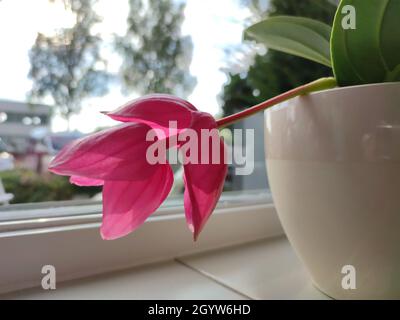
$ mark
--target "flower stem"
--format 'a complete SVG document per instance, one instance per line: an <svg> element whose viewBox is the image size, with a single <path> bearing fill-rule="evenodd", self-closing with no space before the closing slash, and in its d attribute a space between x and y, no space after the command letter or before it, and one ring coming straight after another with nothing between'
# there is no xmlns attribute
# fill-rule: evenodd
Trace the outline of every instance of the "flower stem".
<svg viewBox="0 0 400 320"><path fill-rule="evenodd" d="M217 121L218 128L225 127L257 113L275 105L300 95L305 95L312 92L324 90L336 87L337 83L335 79L331 77L327 78L322 78L304 85L298 87L258 104L247 109L237 113L218 120Z"/></svg>

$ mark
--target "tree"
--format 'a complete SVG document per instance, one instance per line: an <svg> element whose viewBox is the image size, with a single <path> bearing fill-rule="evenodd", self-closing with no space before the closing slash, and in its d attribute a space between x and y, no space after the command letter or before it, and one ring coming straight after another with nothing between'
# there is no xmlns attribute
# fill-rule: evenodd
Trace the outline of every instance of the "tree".
<svg viewBox="0 0 400 320"><path fill-rule="evenodd" d="M29 95L30 101L41 100L49 96L52 98L54 105L68 121L72 113L77 113L80 109L82 99L91 96L102 95L106 93L108 76L103 62L100 56L100 50L101 40L99 36L92 33L92 28L101 20L92 9L95 0L64 0L66 9L70 10L75 17L75 25L70 28L64 28L60 30L53 36L48 36L39 33L29 55L31 65L29 76L33 81L33 85Z"/></svg>
<svg viewBox="0 0 400 320"><path fill-rule="evenodd" d="M268 99L281 93L300 85L325 76L331 76L331 69L316 63L294 56L272 50L268 50L265 55L256 55L253 63L245 73L240 74L228 73L229 82L224 86L221 96L223 101L223 111L226 116L240 110ZM250 5L253 13L258 19L266 15L270 16L277 15L290 15L308 17L332 24L336 8L330 0L271 0L267 11L263 11L262 7L263 0L242 0L246 5Z"/></svg>
<svg viewBox="0 0 400 320"><path fill-rule="evenodd" d="M122 37L116 37L116 47L123 57L121 70L125 91L133 90L143 94L155 92L175 94L181 96L185 96L191 92L196 82L189 72L193 46L190 37L181 35L181 27L183 20L184 4L171 0L129 0L130 9L127 21L128 26L126 34Z"/></svg>

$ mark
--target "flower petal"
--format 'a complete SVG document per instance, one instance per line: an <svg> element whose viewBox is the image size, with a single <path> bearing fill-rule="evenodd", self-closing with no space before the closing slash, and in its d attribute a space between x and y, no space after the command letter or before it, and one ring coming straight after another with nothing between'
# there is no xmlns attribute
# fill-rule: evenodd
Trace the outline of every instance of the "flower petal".
<svg viewBox="0 0 400 320"><path fill-rule="evenodd" d="M49 170L57 174L84 177L97 180L133 180L144 179L148 177L152 171L151 166L146 159L146 150L154 142L146 141L146 135L150 129L147 125L141 124L123 124L76 140L67 145L58 153L49 166Z"/></svg>
<svg viewBox="0 0 400 320"><path fill-rule="evenodd" d="M76 176L71 176L69 180L71 184L74 184L80 186L102 186L104 183L104 181L102 180L93 179L84 177Z"/></svg>
<svg viewBox="0 0 400 320"><path fill-rule="evenodd" d="M127 103L113 112L105 112L105 114L115 120L123 122L137 122L144 123L155 129L160 129L164 131L166 137L168 137L175 133L170 129L170 121L176 121L176 128L178 132L187 128L190 127L192 119L192 112L196 112L198 110L187 101L171 95L163 94L154 94L150 95L147 95Z"/></svg>
<svg viewBox="0 0 400 320"><path fill-rule="evenodd" d="M118 238L128 234L143 224L147 217L151 214L158 208L168 195L171 189L173 181L173 174L169 164L155 165L151 176L144 180L130 181L106 181L103 188L103 222L101 228L101 234L104 239L109 240Z"/></svg>
<svg viewBox="0 0 400 320"><path fill-rule="evenodd" d="M214 119L210 115L203 113L198 113L192 128L197 131L199 139L198 138L199 157L208 151L208 164L198 160L198 164L194 163L189 163L184 165L184 182L185 186L184 201L185 212L188 225L194 235L195 241L214 209L219 199L222 192L227 172L226 155L226 146L221 138L218 139L219 145L213 146L211 137L209 140L209 150L203 150L202 145L205 139L200 133L201 129L216 129L216 124ZM218 155L218 161L212 161L213 154Z"/></svg>

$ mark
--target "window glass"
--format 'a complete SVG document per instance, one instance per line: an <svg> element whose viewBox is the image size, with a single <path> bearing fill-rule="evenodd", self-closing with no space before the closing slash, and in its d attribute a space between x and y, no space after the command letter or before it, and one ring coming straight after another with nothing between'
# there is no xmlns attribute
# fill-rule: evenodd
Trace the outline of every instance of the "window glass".
<svg viewBox="0 0 400 320"><path fill-rule="evenodd" d="M47 0L27 1L22 12L18 1L0 0L0 39L7 44L0 52L0 131L0 211L7 212L42 208L40 203L47 202L46 206L68 205L65 201L72 201L71 205L99 205L101 198L101 187L80 187L70 184L67 177L57 176L47 170L48 164L57 153L71 141L118 124L100 111L111 111L130 100L149 93L169 93L187 99L200 110L219 118L233 114L298 85L329 74L325 67L291 56L271 51L252 43L243 42L242 33L246 26L268 15L285 14L307 16L330 23L335 10L334 1L320 0L317 6L314 1L270 0L209 0L201 1L165 0L157 2L142 0L100 1L92 0ZM233 153L224 188L224 192L234 192L223 196L221 201L233 201L244 192L251 194L260 193L269 198L269 186L265 167L264 132L264 114L260 113L220 131L231 151L240 144L242 153ZM163 206L182 205L183 171L182 166L174 165L175 184L169 199ZM94 206L92 213L99 212Z"/></svg>

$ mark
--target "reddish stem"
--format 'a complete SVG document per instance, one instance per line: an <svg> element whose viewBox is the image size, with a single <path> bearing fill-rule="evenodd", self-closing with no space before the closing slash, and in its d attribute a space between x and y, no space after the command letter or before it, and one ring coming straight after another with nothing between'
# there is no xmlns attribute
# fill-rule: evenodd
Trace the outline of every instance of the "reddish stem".
<svg viewBox="0 0 400 320"><path fill-rule="evenodd" d="M253 115L261 111L297 96L304 95L314 91L323 90L331 88L336 87L336 82L334 78L323 78L318 80L298 87L279 95L247 109L237 113L218 120L217 121L217 127L225 127L236 122Z"/></svg>

